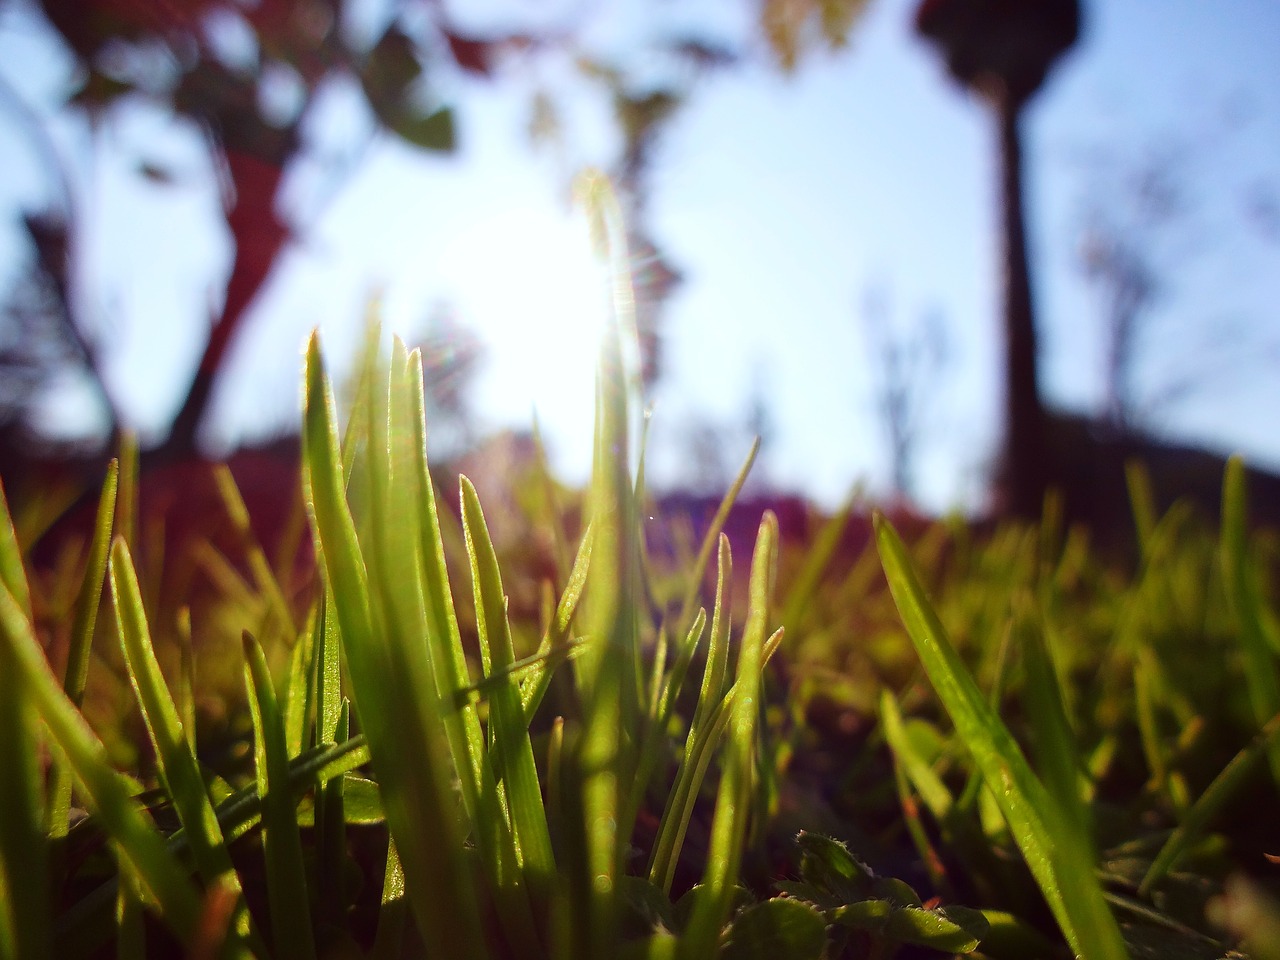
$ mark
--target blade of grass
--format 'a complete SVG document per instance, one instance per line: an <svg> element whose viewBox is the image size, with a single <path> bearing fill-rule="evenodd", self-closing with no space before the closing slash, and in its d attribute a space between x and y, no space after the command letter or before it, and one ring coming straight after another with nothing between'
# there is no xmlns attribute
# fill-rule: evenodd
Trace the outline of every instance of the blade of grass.
<svg viewBox="0 0 1280 960"><path fill-rule="evenodd" d="M117 460L111 459L99 501L83 582L76 601L63 688L69 700L77 707L81 705L87 678L90 653L106 576L108 552L114 518L119 468ZM71 773L62 763L55 763L51 773L50 790L49 834L54 839L66 836L71 795Z"/></svg>
<svg viewBox="0 0 1280 960"><path fill-rule="evenodd" d="M1199 838L1207 824L1238 791L1253 772L1259 760L1268 754L1273 745L1280 741L1280 712L1267 722L1253 741L1231 760L1186 812L1180 823L1154 858L1139 886L1139 896L1146 897L1153 886L1165 877L1191 845Z"/></svg>
<svg viewBox="0 0 1280 960"><path fill-rule="evenodd" d="M710 719L721 699L728 655L732 589L732 557L728 539L722 533L719 540L717 583L711 632L701 686L682 761L664 811L649 864L649 879L669 895L678 857L693 810L693 805L705 774L706 762L699 766L695 759L704 748L710 728ZM675 691L665 698L663 716L673 707Z"/></svg>
<svg viewBox="0 0 1280 960"><path fill-rule="evenodd" d="M317 336L313 334L307 351L303 441L306 487L326 576L333 593L351 684L355 711L366 736L382 790L387 820L404 868L406 889L424 937L447 955L461 958L478 956L484 940L447 775L443 768L444 754L435 730L439 717L435 698L423 698L424 691L434 689L434 679L418 670L408 674L390 659L385 629L395 625L380 621L375 629L370 584L351 515L343 496L344 480L339 458L334 406ZM422 643L421 635L410 638L410 643Z"/></svg>
<svg viewBox="0 0 1280 960"><path fill-rule="evenodd" d="M723 767L712 824L708 857L703 877L703 893L696 904L680 946L681 955L691 958L709 957L714 951L722 928L728 916L740 867L752 789L761 684L769 612L776 567L778 528L775 514L766 510L758 534L751 568L748 612L738 659L733 705Z"/></svg>
<svg viewBox="0 0 1280 960"><path fill-rule="evenodd" d="M1095 960L1125 960L1127 951L1115 919L1106 904L1094 871L1088 839L1075 819L1065 812L1032 772L1011 734L981 693L948 638L911 565L900 539L885 518L875 515L876 538L891 593L928 676L963 741L986 780L1019 847L1075 954Z"/></svg>
<svg viewBox="0 0 1280 960"><path fill-rule="evenodd" d="M511 678L490 692L490 732L493 744L491 755L499 780L506 786L514 835L528 881L538 890L545 888L556 871L535 761L517 683ZM459 477L465 536L472 573L480 648L488 650L489 672L509 670L515 660L498 561L473 484L465 477Z"/></svg>
<svg viewBox="0 0 1280 960"><path fill-rule="evenodd" d="M37 753L42 738L32 692L24 681L15 651L16 638L10 638L9 619L20 620L22 628L30 635L29 594L15 601L12 588L26 589L26 582L12 522L0 488L0 590L11 607L5 611L5 640L0 642L0 896L0 955L17 960L50 957L50 930L48 852L44 834L46 817L42 776Z"/></svg>
<svg viewBox="0 0 1280 960"><path fill-rule="evenodd" d="M6 587L0 591L0 628L9 661L5 671L31 697L53 743L62 753L75 778L77 788L136 877L147 900L158 905L160 918L182 942L189 942L198 927L201 900L187 874L164 849L164 843L125 788L110 762L105 748L65 694L52 672L19 604Z"/></svg>
<svg viewBox="0 0 1280 960"><path fill-rule="evenodd" d="M189 838L197 870L206 884L212 885L224 874L233 873L231 859L224 845L214 810L195 757L185 736L182 723L155 656L132 561L125 541L117 536L112 547L108 572L118 633L128 672L156 758L160 779Z"/></svg>
<svg viewBox="0 0 1280 960"><path fill-rule="evenodd" d="M262 547L253 531L248 510L229 467L225 463L214 465L213 472L216 485L229 519L247 559L258 590L266 597L268 609L275 620L275 625L287 643L292 643L295 637L293 616L280 585Z"/></svg>
<svg viewBox="0 0 1280 960"><path fill-rule="evenodd" d="M587 508L593 531L592 561L588 579L585 634L590 638L588 648L574 663L578 689L583 702L581 734L572 743L567 766L573 785L565 790L566 807L576 807L583 834L574 847L582 859L569 870L575 909L589 922L575 926L575 953L582 958L612 955L617 939L615 888L620 871L623 845L630 837L632 824L620 822L624 801L623 786L635 766L632 736L640 721L636 598L637 528L633 480L629 475L630 433L629 384L623 367L622 334L634 332L634 295L626 262L627 248L620 206L605 177L589 172L578 179L574 188L585 210L598 262L606 270L611 300L601 348L596 390L593 470Z"/></svg>
<svg viewBox="0 0 1280 960"><path fill-rule="evenodd" d="M275 956L283 960L314 960L316 953L295 802L288 787L288 763L283 722L273 688L269 669L261 645L246 630L243 634L246 689L254 731L254 762L258 792L263 800L263 846L267 883L267 895Z"/></svg>
<svg viewBox="0 0 1280 960"><path fill-rule="evenodd" d="M760 448L761 441L756 437L738 473L723 498L704 537L689 575L688 584L677 623L677 630L683 630L692 617L698 604L698 595L713 551L739 493L744 485Z"/></svg>
<svg viewBox="0 0 1280 960"><path fill-rule="evenodd" d="M1226 466L1222 498L1221 541L1220 551L1229 607L1238 624L1240 648L1245 662L1244 678L1255 720L1261 726L1280 710L1280 680L1275 659L1267 641L1260 611L1262 606L1249 553L1246 480L1243 460L1238 455L1230 458ZM1280 784L1280 741L1269 746L1268 758L1275 783Z"/></svg>

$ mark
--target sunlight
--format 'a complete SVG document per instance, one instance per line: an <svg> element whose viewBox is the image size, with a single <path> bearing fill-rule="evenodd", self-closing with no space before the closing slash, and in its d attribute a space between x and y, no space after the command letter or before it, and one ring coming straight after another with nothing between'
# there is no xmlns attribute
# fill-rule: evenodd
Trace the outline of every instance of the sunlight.
<svg viewBox="0 0 1280 960"><path fill-rule="evenodd" d="M535 411L549 437L589 436L592 420L594 375L604 314L600 267L591 252L584 218L572 216L549 205L508 208L478 219L454 241L442 267L456 291L463 321L471 325L482 339L487 353L473 393L478 413L487 420L530 425Z"/></svg>

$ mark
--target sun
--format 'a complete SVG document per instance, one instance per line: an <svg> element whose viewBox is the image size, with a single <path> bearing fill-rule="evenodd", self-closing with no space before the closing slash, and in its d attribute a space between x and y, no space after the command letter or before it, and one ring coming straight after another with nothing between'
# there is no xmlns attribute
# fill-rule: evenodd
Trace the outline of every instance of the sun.
<svg viewBox="0 0 1280 960"><path fill-rule="evenodd" d="M486 358L472 394L477 413L487 422L520 428L531 426L535 413L556 459L590 462L589 446L580 439L591 436L595 373L607 304L601 264L591 249L585 218L550 202L507 207L473 219L451 245L442 272L448 278L461 314L482 340ZM586 446L584 451L565 449L566 445Z"/></svg>

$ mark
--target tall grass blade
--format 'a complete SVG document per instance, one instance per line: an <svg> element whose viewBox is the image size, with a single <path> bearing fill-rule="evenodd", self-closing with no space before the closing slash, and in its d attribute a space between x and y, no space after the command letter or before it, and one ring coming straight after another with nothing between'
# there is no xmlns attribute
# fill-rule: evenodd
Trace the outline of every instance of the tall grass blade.
<svg viewBox="0 0 1280 960"><path fill-rule="evenodd" d="M4 640L0 642L0 955L15 960L50 957L50 924L44 791L38 757L41 734L32 692L25 682L14 646L20 642L9 634L20 628L30 635L29 596L25 594L26 582L13 525L0 488L0 588L5 604ZM12 597L14 587L24 592L21 601Z"/></svg>
<svg viewBox="0 0 1280 960"><path fill-rule="evenodd" d="M188 942L195 933L200 913L200 898L187 874L164 849L164 842L131 797L110 762L106 750L69 699L50 670L41 647L19 605L7 588L0 590L0 630L6 662L5 674L30 697L53 742L74 774L77 789L116 846L120 856L137 879L145 899L158 907L159 916L182 942Z"/></svg>
<svg viewBox="0 0 1280 960"><path fill-rule="evenodd" d="M79 708L82 702L87 678L91 648L104 586L116 501L119 467L117 459L109 462L98 506L84 577L76 602L63 687L68 699ZM71 796L72 773L61 763L55 762L51 771L48 827L51 838L66 837Z"/></svg>
<svg viewBox="0 0 1280 960"><path fill-rule="evenodd" d="M1107 906L1095 874L1090 841L1075 818L1066 813L1035 776L1006 726L988 703L951 644L910 563L901 540L881 515L875 517L876 538L891 593L924 667L957 732L986 781L1018 845L1075 954L1095 960L1124 960L1128 955L1117 922Z"/></svg>
<svg viewBox="0 0 1280 960"><path fill-rule="evenodd" d="M556 871L533 751L517 683L512 678L489 693L491 753L499 780L505 785L515 838L527 878L537 887L545 887ZM515 660L499 566L474 486L466 477L459 478L465 536L471 565L480 649L487 652L487 673L509 670Z"/></svg>
<svg viewBox="0 0 1280 960"><path fill-rule="evenodd" d="M109 577L117 628L129 675L156 757L159 777L187 834L197 869L207 886L234 870L218 826L215 812L171 695L156 659L129 550L124 540L118 536L113 543L109 565Z"/></svg>
<svg viewBox="0 0 1280 960"><path fill-rule="evenodd" d="M1154 858L1140 884L1139 895L1146 897L1152 888L1163 879L1192 844L1198 839L1209 822L1236 794L1253 772L1257 764L1280 739L1280 712L1269 720L1251 743L1237 754L1218 775L1185 813L1180 823Z"/></svg>
<svg viewBox="0 0 1280 960"><path fill-rule="evenodd" d="M727 919L739 873L753 787L758 719L761 715L759 699L778 546L778 528L775 514L766 510L759 529L751 568L748 612L740 650L723 768L712 825L708 858L703 877L703 893L696 904L680 949L682 955L693 959L712 955L721 929Z"/></svg>
<svg viewBox="0 0 1280 960"><path fill-rule="evenodd" d="M564 791L568 806L580 805L572 817L583 831L578 848L581 861L570 868L574 900L590 919L585 928L574 929L578 956L607 956L613 952L617 931L614 919L622 846L630 836L631 823L622 823L624 786L634 767L635 745L630 738L641 717L635 592L638 557L633 481L629 474L630 432L629 385L623 363L622 332L634 333L634 299L626 262L626 244L620 208L603 175L586 173L575 185L586 211L598 259L608 272L612 306L605 329L597 378L593 472L587 507L593 532L592 560L588 578L585 617L588 648L574 663L578 689L583 702L581 733L570 743L567 765L574 785Z"/></svg>
<svg viewBox="0 0 1280 960"><path fill-rule="evenodd" d="M254 730L254 762L258 792L263 801L263 846L267 883L267 893L275 956L281 960L314 960L316 953L295 801L288 786L288 767L283 720L278 706L265 656L259 643L245 630L243 637L246 688Z"/></svg>
<svg viewBox="0 0 1280 960"><path fill-rule="evenodd" d="M397 625L379 614L376 627L369 580L353 521L343 495L343 473L339 458L334 405L317 338L313 333L307 352L303 443L306 486L325 574L333 595L344 646L356 715L366 736L381 787L388 825L404 869L406 889L424 938L450 957L477 957L484 940L470 875L464 859L460 828L446 770L437 698L423 695L434 688L434 678L422 674L419 661L405 662L406 650L396 651ZM421 634L405 639L405 644L422 644Z"/></svg>
<svg viewBox="0 0 1280 960"><path fill-rule="evenodd" d="M1280 710L1280 680L1275 657L1267 641L1255 569L1249 554L1246 480L1243 460L1237 455L1228 460L1224 478L1221 527L1221 558L1229 606L1238 625L1241 651L1245 662L1245 683L1255 719L1260 727ZM1269 746L1268 757L1274 781L1280 786L1280 741Z"/></svg>
<svg viewBox="0 0 1280 960"><path fill-rule="evenodd" d="M486 744L476 708L466 693L472 685L460 634L445 556L444 538L427 457L427 433L422 357L417 349L393 364L395 410L402 444L399 474L413 503L415 549L418 583L423 605L425 644L445 739L456 770L465 814L475 837L482 871L503 905L498 914L509 941L529 945L536 942L531 907L520 870L512 828L501 803L498 785L486 756Z"/></svg>
<svg viewBox="0 0 1280 960"><path fill-rule="evenodd" d="M739 493L745 483L760 448L761 440L756 437L737 475L722 499L701 544L694 564L688 576L688 585L682 604L677 628L682 630L690 621L698 604L698 596L713 550L717 549L717 542Z"/></svg>

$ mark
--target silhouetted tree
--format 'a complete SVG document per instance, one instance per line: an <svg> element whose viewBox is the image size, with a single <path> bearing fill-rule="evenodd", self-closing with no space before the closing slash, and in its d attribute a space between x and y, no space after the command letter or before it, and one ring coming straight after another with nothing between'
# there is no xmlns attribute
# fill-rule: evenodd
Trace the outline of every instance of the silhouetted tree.
<svg viewBox="0 0 1280 960"><path fill-rule="evenodd" d="M1004 268L1003 340L1004 344L1005 430L996 485L998 507L1020 516L1038 516L1050 478L1045 443L1045 414L1039 389L1037 337L1026 249L1020 117L1024 106L1040 87L1053 63L1076 42L1080 27L1079 0L924 0L916 10L916 30L939 47L954 80L982 97L996 115L1000 164L1002 257Z"/></svg>

